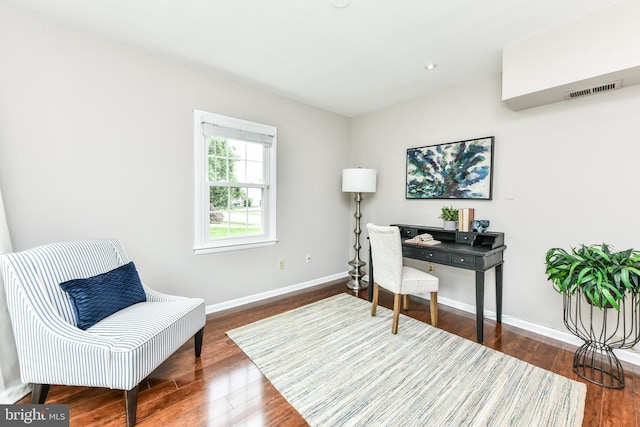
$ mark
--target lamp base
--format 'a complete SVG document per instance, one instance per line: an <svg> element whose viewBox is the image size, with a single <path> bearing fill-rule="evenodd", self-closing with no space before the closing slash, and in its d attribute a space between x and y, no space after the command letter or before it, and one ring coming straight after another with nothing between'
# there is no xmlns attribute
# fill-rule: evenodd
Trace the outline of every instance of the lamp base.
<svg viewBox="0 0 640 427"><path fill-rule="evenodd" d="M358 250L355 258L348 262L349 265L353 267L348 273L351 279L347 284L347 288L357 291L367 289L368 283L363 281L363 278L365 275L362 269L366 264L366 263L358 258L359 254L359 250Z"/></svg>
<svg viewBox="0 0 640 427"><path fill-rule="evenodd" d="M359 240L361 232L360 223L361 216L360 205L362 197L361 192L356 192L355 195L356 211L354 215L356 222L356 226L354 230L355 236L355 242L354 246L355 256L348 264L353 267L349 272L351 279L347 284L348 288L353 290L357 293L358 291L366 289L368 285L362 282L364 275L362 268L367 264L359 258L359 254L361 247Z"/></svg>
<svg viewBox="0 0 640 427"><path fill-rule="evenodd" d="M347 287L352 290L357 291L364 290L368 288L368 283L365 281L352 279L347 282Z"/></svg>

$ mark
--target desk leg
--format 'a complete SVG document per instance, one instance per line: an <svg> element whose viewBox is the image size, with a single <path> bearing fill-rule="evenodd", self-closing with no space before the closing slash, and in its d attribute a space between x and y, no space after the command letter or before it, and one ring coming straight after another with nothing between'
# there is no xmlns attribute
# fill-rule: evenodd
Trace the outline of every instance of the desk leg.
<svg viewBox="0 0 640 427"><path fill-rule="evenodd" d="M502 304L503 282L503 264L500 264L495 267L496 283L496 319L498 323L501 323L502 309Z"/></svg>
<svg viewBox="0 0 640 427"><path fill-rule="evenodd" d="M477 342L482 343L483 341L484 305L484 272L480 271L476 271L476 275L475 279L476 285L476 312L477 334Z"/></svg>

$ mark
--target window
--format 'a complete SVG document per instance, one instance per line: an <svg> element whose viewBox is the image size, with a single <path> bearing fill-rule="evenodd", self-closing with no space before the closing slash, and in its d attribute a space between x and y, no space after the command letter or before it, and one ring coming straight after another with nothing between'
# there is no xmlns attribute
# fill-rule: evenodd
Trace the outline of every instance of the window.
<svg viewBox="0 0 640 427"><path fill-rule="evenodd" d="M195 254L248 248L276 244L276 131L274 127L196 110L194 114L195 190L195 237L194 250Z"/></svg>

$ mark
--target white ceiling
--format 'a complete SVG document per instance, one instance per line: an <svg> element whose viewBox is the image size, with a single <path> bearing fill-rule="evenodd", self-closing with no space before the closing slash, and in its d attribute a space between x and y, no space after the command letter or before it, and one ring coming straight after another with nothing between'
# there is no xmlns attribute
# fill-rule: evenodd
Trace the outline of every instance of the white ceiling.
<svg viewBox="0 0 640 427"><path fill-rule="evenodd" d="M347 8L334 8L329 0L0 0L0 2L36 11L66 25L119 42L142 48L170 58L198 65L247 84L309 104L351 117L421 96L459 83L501 72L501 47L521 38L607 7L621 0L352 0ZM433 62L439 65L432 71L425 70L425 65Z"/></svg>

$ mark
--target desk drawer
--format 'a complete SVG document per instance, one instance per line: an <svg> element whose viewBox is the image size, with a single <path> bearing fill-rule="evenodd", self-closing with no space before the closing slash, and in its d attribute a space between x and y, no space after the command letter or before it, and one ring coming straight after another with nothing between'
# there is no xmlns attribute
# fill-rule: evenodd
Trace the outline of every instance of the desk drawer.
<svg viewBox="0 0 640 427"><path fill-rule="evenodd" d="M476 234L474 233L473 233L460 232L456 233L456 243L471 245L473 245L476 238Z"/></svg>
<svg viewBox="0 0 640 427"><path fill-rule="evenodd" d="M400 232L402 240L407 239L411 239L415 237L418 233L416 232L419 231L415 228L405 227L400 227Z"/></svg>
<svg viewBox="0 0 640 427"><path fill-rule="evenodd" d="M451 261L452 265L462 266L474 268L476 265L476 257L472 256L469 256L453 254L451 256Z"/></svg>
<svg viewBox="0 0 640 427"><path fill-rule="evenodd" d="M448 263L450 259L450 254L440 251L432 250L428 248L408 247L403 247L403 255L411 258L418 259L426 261L430 261L441 263Z"/></svg>

